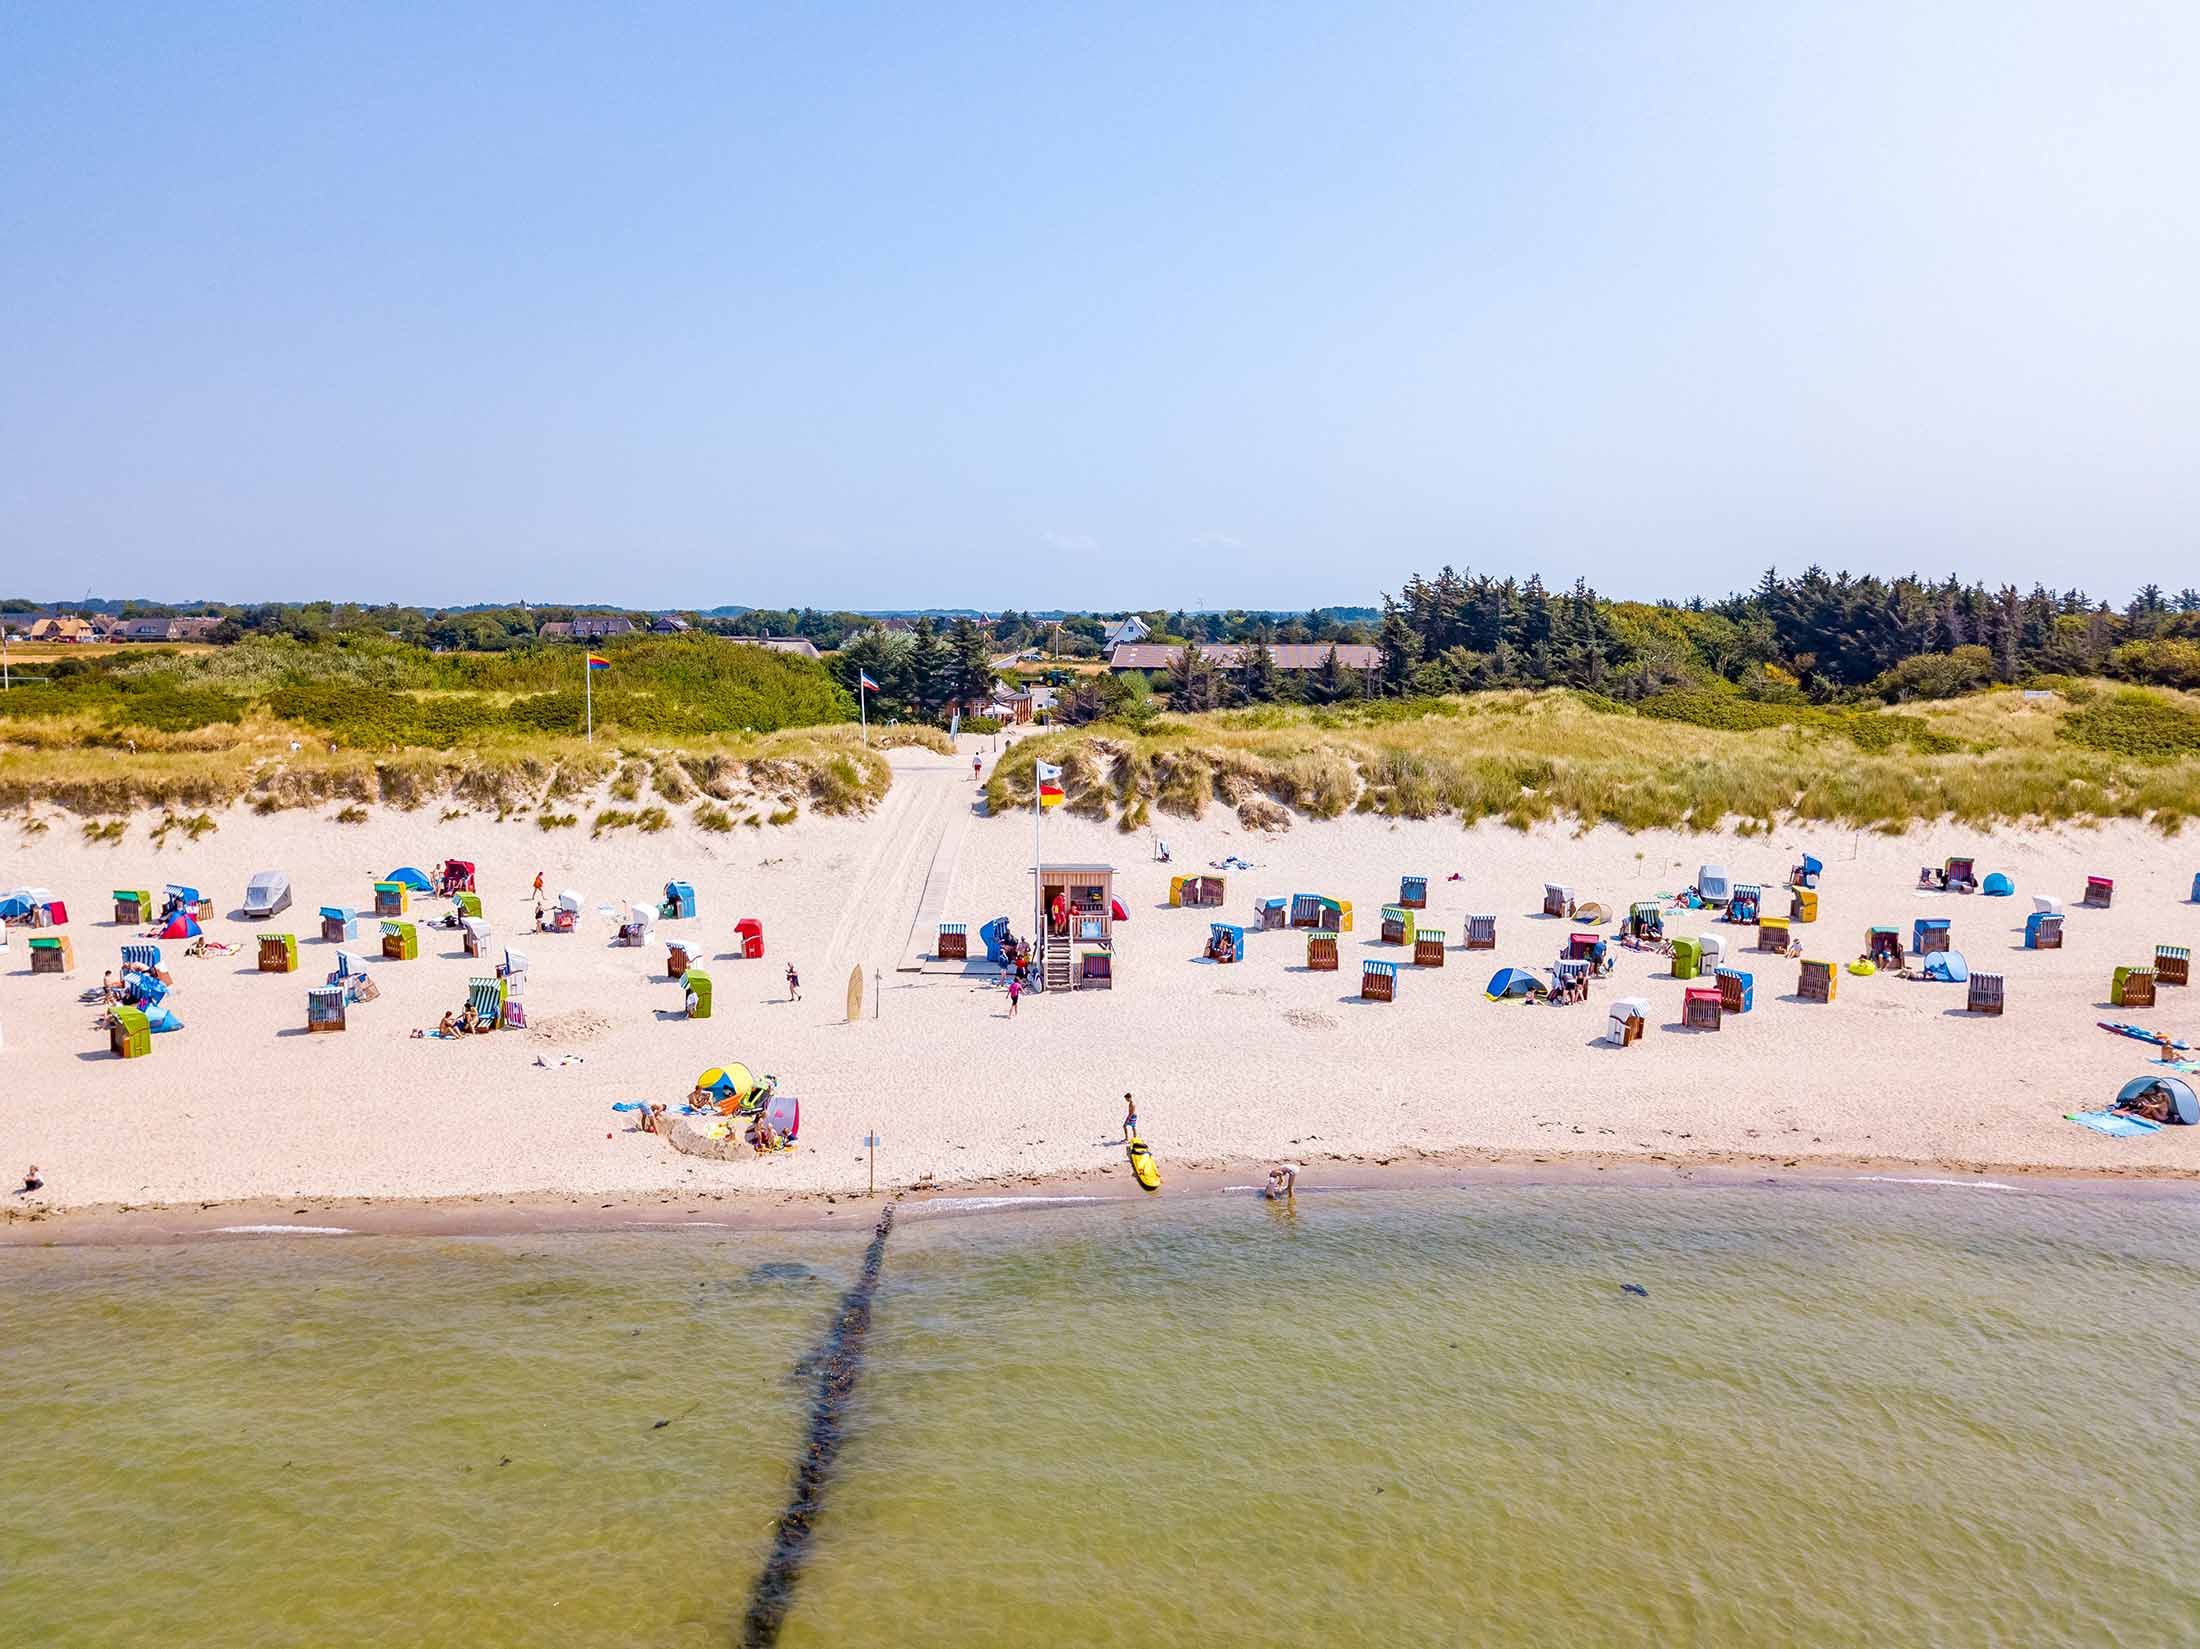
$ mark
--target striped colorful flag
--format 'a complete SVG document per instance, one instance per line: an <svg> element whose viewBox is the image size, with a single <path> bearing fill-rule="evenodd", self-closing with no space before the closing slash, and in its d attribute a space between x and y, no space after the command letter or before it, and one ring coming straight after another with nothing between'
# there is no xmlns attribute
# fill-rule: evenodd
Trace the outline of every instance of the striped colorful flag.
<svg viewBox="0 0 2200 1649"><path fill-rule="evenodd" d="M1038 797L1041 808L1049 808L1062 804L1065 798L1061 783L1062 767L1041 761L1035 764L1038 783Z"/></svg>
<svg viewBox="0 0 2200 1649"><path fill-rule="evenodd" d="M878 683L869 676L867 672L859 671L859 685L862 690L875 692L880 690Z"/></svg>
<svg viewBox="0 0 2200 1649"><path fill-rule="evenodd" d="M589 670L599 670L608 668L608 660L598 655L591 653L586 657L586 665Z"/></svg>

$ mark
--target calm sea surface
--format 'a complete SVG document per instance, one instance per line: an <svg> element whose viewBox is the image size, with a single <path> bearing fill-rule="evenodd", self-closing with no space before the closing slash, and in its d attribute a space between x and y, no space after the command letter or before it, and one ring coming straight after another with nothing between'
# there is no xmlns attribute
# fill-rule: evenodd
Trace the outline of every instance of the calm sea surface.
<svg viewBox="0 0 2200 1649"><path fill-rule="evenodd" d="M2200 1642L2200 1203L2083 1192L1790 1186L1761 1189L1506 1188L1308 1195L1289 1213L1235 1197L1102 1204L971 1219L906 1212L889 1239L840 1448L778 1642L789 1645L1511 1645L2142 1646ZM457 1240L246 1238L162 1248L0 1250L0 1642L39 1646L737 1645L812 1423L821 1349L861 1264L868 1228L837 1234L670 1230Z"/></svg>

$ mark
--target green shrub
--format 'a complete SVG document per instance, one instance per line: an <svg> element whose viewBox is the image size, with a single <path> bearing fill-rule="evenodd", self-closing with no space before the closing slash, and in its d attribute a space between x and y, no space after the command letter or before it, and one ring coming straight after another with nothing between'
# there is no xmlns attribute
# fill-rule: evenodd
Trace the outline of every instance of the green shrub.
<svg viewBox="0 0 2200 1649"><path fill-rule="evenodd" d="M635 816L635 825L643 833L658 833L669 827L670 819L667 810L660 806L652 805L643 808Z"/></svg>
<svg viewBox="0 0 2200 1649"><path fill-rule="evenodd" d="M2200 688L2200 641L2178 638L2137 641L2118 646L2109 654L2109 667L2116 675L2138 682L2179 689Z"/></svg>
<svg viewBox="0 0 2200 1649"><path fill-rule="evenodd" d="M219 724L240 722L249 707L247 700L223 692L200 688L181 688L164 678L156 678L136 691L128 691L106 712L107 725L116 728L133 728L172 733L188 732Z"/></svg>
<svg viewBox="0 0 2200 1649"><path fill-rule="evenodd" d="M335 816L336 822L344 824L361 824L366 822L369 816L365 808L356 804L346 804Z"/></svg>
<svg viewBox="0 0 2200 1649"><path fill-rule="evenodd" d="M1935 700L1951 698L1980 689L1994 680L1993 656L1984 646L1966 645L1945 654L1914 655L1898 662L1870 683L1869 692L1886 700L1926 699Z"/></svg>
<svg viewBox="0 0 2200 1649"><path fill-rule="evenodd" d="M597 812L592 821L591 830L592 837L599 837L607 831L630 827L638 823L638 815L631 811L620 809L605 809Z"/></svg>
<svg viewBox="0 0 2200 1649"><path fill-rule="evenodd" d="M1798 724L1807 714L1805 707L1792 704L1777 704L1726 693L1684 689L1653 695L1636 707L1640 715L1721 731L1736 732L1757 731L1776 726Z"/></svg>
<svg viewBox="0 0 2200 1649"><path fill-rule="evenodd" d="M707 801L697 805L691 817L698 828L715 833L729 832L733 827L733 820L724 808L713 802Z"/></svg>
<svg viewBox="0 0 2200 1649"><path fill-rule="evenodd" d="M2084 748L2148 760L2163 760L2200 754L2200 711L2149 693L2123 691L2075 709L2063 719L2057 731L2061 737Z"/></svg>
<svg viewBox="0 0 2200 1649"><path fill-rule="evenodd" d="M799 812L798 808L791 805L770 814L767 822L773 826L784 826L792 823L797 819Z"/></svg>
<svg viewBox="0 0 2200 1649"><path fill-rule="evenodd" d="M577 815L569 813L565 814L558 814L546 809L537 815L536 822L538 829L545 832L575 827L578 822Z"/></svg>

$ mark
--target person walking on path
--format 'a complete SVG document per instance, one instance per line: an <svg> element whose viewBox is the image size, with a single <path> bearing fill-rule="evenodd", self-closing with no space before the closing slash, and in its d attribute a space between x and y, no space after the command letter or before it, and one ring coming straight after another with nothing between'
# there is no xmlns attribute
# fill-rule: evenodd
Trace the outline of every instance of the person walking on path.
<svg viewBox="0 0 2200 1649"><path fill-rule="evenodd" d="M1008 1018L1015 1019L1023 989L1020 980L1012 978L1009 982L1007 989L1009 1008Z"/></svg>
<svg viewBox="0 0 2200 1649"><path fill-rule="evenodd" d="M794 965L790 962L786 969L785 974L790 1002L799 1002L799 977Z"/></svg>
<svg viewBox="0 0 2200 1649"><path fill-rule="evenodd" d="M974 753L972 759L973 782L982 782L982 760L980 756Z"/></svg>

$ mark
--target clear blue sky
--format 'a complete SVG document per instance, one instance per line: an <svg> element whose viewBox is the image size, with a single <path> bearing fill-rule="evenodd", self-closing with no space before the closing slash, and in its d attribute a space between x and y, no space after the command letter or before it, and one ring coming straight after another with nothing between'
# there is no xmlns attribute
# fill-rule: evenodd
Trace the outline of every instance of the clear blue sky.
<svg viewBox="0 0 2200 1649"><path fill-rule="evenodd" d="M2200 522L2200 5L1948 0L1845 3L1143 6L109 5L13 6L0 36L0 591L279 598L989 606L1358 602L1440 563L1592 581L1616 595L1723 593L1775 563L2131 586L2191 581Z"/></svg>

